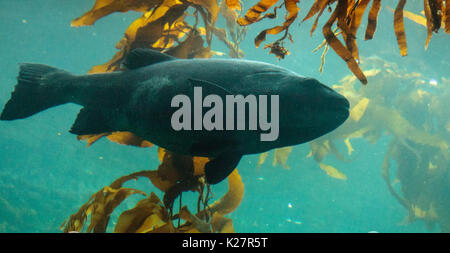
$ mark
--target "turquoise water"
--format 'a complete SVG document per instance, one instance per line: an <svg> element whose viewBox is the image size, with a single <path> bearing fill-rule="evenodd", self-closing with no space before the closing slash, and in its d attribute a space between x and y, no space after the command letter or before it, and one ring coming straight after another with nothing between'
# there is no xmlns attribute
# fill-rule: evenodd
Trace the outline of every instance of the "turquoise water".
<svg viewBox="0 0 450 253"><path fill-rule="evenodd" d="M26 119L8 122L0 121L0 232L59 232L59 226L97 191L117 178L141 170L156 169L159 163L156 148L143 149L115 144L103 139L89 148L68 132L81 106L67 104L40 113ZM325 163L334 165L347 175L347 180L338 180L327 176L313 159L305 157L309 152L309 145L305 144L294 147L288 161L291 170L271 166L271 154L263 166L257 171L258 155L245 156L238 167L245 186L245 196L239 208L229 215L237 232L357 232L366 233L370 231L387 232L439 232L437 227L430 231L421 220L405 225L398 225L408 213L389 192L381 176L381 167L390 136L384 136L375 144L370 144L361 138L352 142L356 154L349 164L328 156ZM70 26L70 21L90 9L95 1L26 0L10 1L0 0L0 70L0 104L5 105L15 84L19 63L26 62L42 63L64 69L76 74L84 74L94 65L102 64L111 58L116 51L115 46L130 23L141 15L133 12L113 14L98 21L94 26L75 28ZM423 48L427 29L405 19L405 26L409 53L407 57L400 56L393 30L392 13L384 8L380 11L379 24L373 40L365 42L361 39L358 44L361 57L376 56L399 65L407 72L419 72L429 79L449 78L450 45L448 36L442 31L434 35L427 51ZM291 30L295 44L285 44L292 53L281 62L261 48L254 48L253 39L260 30L272 26L267 23L251 25L246 38L241 44L245 58L267 62L285 67L305 76L311 76L331 86L350 73L343 61L330 50L327 56L324 73L319 74L320 53L314 54L310 53L323 39L320 28L327 16L322 19L315 34L310 38L309 32L312 21L301 24L297 20L292 26ZM148 191L159 192L143 179L126 185ZM133 207L137 198L133 198L120 206L112 216L113 221L124 210ZM212 187L216 198L222 196L228 188L225 181ZM421 11L421 3L408 3L407 9L417 14ZM213 45L215 50L227 52L223 45L218 42ZM364 37L365 18L357 37ZM190 194L186 194L187 203L194 199ZM306 6L302 6L301 18L305 15ZM246 2L245 11L251 5Z"/></svg>

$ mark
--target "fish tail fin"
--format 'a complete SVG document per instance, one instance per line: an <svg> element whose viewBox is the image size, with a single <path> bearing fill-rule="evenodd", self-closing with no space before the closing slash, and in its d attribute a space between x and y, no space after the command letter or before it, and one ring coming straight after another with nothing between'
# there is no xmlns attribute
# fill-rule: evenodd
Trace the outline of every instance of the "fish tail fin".
<svg viewBox="0 0 450 253"><path fill-rule="evenodd" d="M51 107L66 103L65 97L61 88L63 84L73 77L70 73L53 67L41 64L35 64L25 63L20 65L19 74L17 78L18 82L12 94L10 99L6 104L0 116L0 120L12 120L25 118Z"/></svg>

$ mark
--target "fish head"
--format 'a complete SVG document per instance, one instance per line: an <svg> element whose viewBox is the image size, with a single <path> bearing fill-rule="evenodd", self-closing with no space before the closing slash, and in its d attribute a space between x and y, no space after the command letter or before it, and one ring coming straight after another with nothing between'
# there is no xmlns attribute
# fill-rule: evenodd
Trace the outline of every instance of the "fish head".
<svg viewBox="0 0 450 253"><path fill-rule="evenodd" d="M285 145L293 145L303 143L312 140L332 131L342 124L349 117L349 102L346 98L329 87L312 78L307 78L299 76L288 76L280 86L279 94L279 103L280 141Z"/></svg>

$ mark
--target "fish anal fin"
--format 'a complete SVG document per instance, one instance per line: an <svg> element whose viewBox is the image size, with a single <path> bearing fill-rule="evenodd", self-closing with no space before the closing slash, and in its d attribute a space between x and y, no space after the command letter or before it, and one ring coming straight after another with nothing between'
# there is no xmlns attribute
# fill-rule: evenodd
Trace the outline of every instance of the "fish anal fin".
<svg viewBox="0 0 450 253"><path fill-rule="evenodd" d="M178 58L162 53L158 51L149 49L138 48L130 52L125 61L124 64L127 69L137 69L146 66L166 61L170 60L174 60Z"/></svg>
<svg viewBox="0 0 450 253"><path fill-rule="evenodd" d="M205 174L206 182L210 184L216 184L222 181L229 176L237 166L239 162L243 155L237 153L231 152L228 153L224 153L217 157L209 161L205 166Z"/></svg>
<svg viewBox="0 0 450 253"><path fill-rule="evenodd" d="M99 110L87 108L85 107L80 110L74 123L69 131L74 134L81 135L90 135L103 133L108 132L113 132L114 130L110 123L111 121L111 117L108 117L108 114Z"/></svg>

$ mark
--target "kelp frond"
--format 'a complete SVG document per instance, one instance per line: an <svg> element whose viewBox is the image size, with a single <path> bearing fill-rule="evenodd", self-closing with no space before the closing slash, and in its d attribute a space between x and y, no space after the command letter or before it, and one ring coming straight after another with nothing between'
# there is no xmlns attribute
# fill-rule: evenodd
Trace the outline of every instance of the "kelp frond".
<svg viewBox="0 0 450 253"><path fill-rule="evenodd" d="M365 40L372 39L376 30L378 14L381 8L381 0L315 0L302 22L316 16L311 29L311 35L316 29L319 19L327 8L331 14L328 20L323 27L322 31L327 44L347 63L348 67L352 72L363 84L367 84L367 78L361 70L358 63L359 55L356 34L360 26L364 13L369 12L368 17L365 35ZM274 18L279 10L281 6L276 6L277 2L285 6L286 12L285 20L282 25L267 29L259 33L255 39L255 46L257 47L265 40L267 34L276 35L283 31L287 33L282 37L264 48L270 48L273 53L273 44L281 48L282 42L287 36L289 28L297 18L299 10L298 6L299 0L259 0L259 2L250 8L243 17L238 19L238 23L243 26L247 26L260 21L267 17ZM438 32L442 25L446 33L450 33L450 5L449 1L437 0L424 0L424 8L426 19L426 26L428 30L428 34L426 42L426 48L433 32ZM393 23L398 45L402 56L407 56L407 48L405 31L403 21L405 10L406 0L399 0L395 9ZM333 31L335 26L338 29L344 42L340 41ZM279 59L284 58L285 53L274 53ZM274 12L263 15L266 12L275 5ZM283 46L279 52L289 52ZM323 67L323 53L321 68Z"/></svg>

